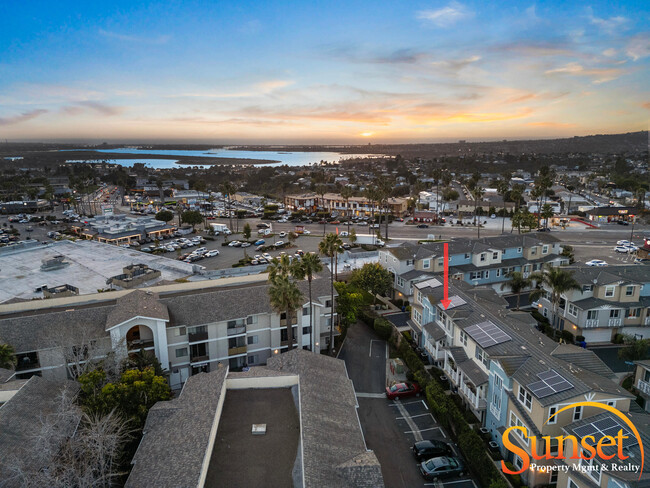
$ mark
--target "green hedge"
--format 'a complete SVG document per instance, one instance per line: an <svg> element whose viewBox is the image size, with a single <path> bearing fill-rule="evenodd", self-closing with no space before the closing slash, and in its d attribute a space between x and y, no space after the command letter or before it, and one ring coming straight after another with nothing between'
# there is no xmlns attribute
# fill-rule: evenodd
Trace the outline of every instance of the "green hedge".
<svg viewBox="0 0 650 488"><path fill-rule="evenodd" d="M374 330L378 333L379 337L385 340L389 340L391 338L393 330L393 325L388 320L381 318L376 318L374 321Z"/></svg>

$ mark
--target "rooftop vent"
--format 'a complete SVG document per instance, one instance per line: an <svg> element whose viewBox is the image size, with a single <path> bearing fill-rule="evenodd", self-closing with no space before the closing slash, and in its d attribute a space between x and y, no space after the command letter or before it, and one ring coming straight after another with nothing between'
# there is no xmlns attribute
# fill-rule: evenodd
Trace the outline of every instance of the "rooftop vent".
<svg viewBox="0 0 650 488"><path fill-rule="evenodd" d="M266 424L252 424L252 435L265 435L266 433Z"/></svg>

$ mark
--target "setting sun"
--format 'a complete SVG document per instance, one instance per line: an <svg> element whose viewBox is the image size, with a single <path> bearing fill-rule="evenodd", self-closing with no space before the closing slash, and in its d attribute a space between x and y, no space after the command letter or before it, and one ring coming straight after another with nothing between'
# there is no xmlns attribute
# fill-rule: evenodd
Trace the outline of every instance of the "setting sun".
<svg viewBox="0 0 650 488"><path fill-rule="evenodd" d="M363 137L370 137L375 134L374 133L374 132L364 132L360 134Z"/></svg>

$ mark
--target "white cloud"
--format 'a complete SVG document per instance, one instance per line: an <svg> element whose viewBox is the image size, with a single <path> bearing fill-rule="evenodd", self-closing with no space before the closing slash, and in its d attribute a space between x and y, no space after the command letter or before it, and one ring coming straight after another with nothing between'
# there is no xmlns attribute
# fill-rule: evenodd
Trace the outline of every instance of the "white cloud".
<svg viewBox="0 0 650 488"><path fill-rule="evenodd" d="M645 57L650 56L650 36L644 35L640 35L631 39L626 48L626 53L632 60L636 61L640 59Z"/></svg>
<svg viewBox="0 0 650 488"><path fill-rule="evenodd" d="M588 16L592 24L596 25L598 27L607 32L612 33L624 27L628 22L628 18L621 16L616 16L608 18L600 18L593 15L591 8L590 7Z"/></svg>
<svg viewBox="0 0 650 488"><path fill-rule="evenodd" d="M453 1L445 7L435 10L424 10L417 13L418 18L439 27L448 27L456 23L461 20L472 16L474 14L463 5L455 1Z"/></svg>
<svg viewBox="0 0 650 488"><path fill-rule="evenodd" d="M616 55L617 54L617 50L613 48L611 48L604 50L602 53L602 55L608 57L612 57Z"/></svg>

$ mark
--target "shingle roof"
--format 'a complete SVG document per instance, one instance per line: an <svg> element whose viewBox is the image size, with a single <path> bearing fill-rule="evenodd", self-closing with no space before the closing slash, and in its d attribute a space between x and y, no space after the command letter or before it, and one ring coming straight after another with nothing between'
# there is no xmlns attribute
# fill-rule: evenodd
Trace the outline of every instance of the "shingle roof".
<svg viewBox="0 0 650 488"><path fill-rule="evenodd" d="M12 482L11 478L15 475L9 467L17 463L26 470L35 472L47 466L51 460L47 451L38 446L38 437L48 416L55 415L60 404L60 395L64 390L75 396L79 388L78 383L71 381L54 381L37 376L33 376L24 385L10 400L0 407L0 479L3 487L24 486L18 478ZM61 422L56 422L57 427L61 429L58 433L62 439L71 435L78 425Z"/></svg>
<svg viewBox="0 0 650 488"><path fill-rule="evenodd" d="M332 487L351 488L357 486L384 487L380 465L374 453L367 451L356 410L357 404L353 386L347 375L343 361L297 349L271 358L267 361L267 368L278 371L291 372L300 375L300 410L301 414L304 464L304 481L306 487ZM363 480L363 484L358 485L359 480Z"/></svg>
<svg viewBox="0 0 650 488"><path fill-rule="evenodd" d="M650 306L650 297L640 297L640 299L634 302L624 302L610 301L594 297L590 297L584 299L572 302L574 305L583 310L589 310L601 307L610 308L626 308L645 307Z"/></svg>
<svg viewBox="0 0 650 488"><path fill-rule="evenodd" d="M166 306L159 299L158 295L154 293L140 290L136 290L117 299L117 303L108 316L106 323L107 330L128 320L136 316L141 316L169 321L169 314Z"/></svg>
<svg viewBox="0 0 650 488"><path fill-rule="evenodd" d="M163 488L190 487L197 487L202 470L207 468L210 457L205 454L210 446L210 439L213 423L217 420L217 408L224 390L227 368L220 365L213 371L192 376L187 380L180 396L174 400L157 403L150 409L144 429L144 434L132 462L133 468L124 487L154 486Z"/></svg>

